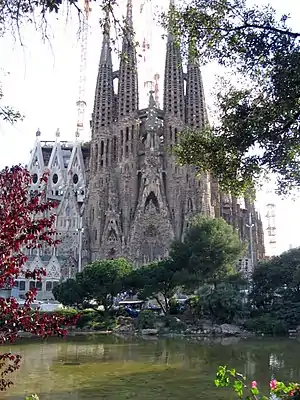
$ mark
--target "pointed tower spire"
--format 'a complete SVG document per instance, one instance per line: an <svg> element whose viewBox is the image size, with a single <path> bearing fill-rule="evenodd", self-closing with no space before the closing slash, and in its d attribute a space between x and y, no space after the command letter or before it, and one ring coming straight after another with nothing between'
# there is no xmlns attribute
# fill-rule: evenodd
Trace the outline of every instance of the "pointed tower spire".
<svg viewBox="0 0 300 400"><path fill-rule="evenodd" d="M175 8L175 2L174 0L170 0L169 5L169 15ZM169 27L168 32L168 41L172 41L173 40L173 36Z"/></svg>
<svg viewBox="0 0 300 400"><path fill-rule="evenodd" d="M122 50L119 73L118 98L118 113L119 119L125 116L130 116L138 111L138 86L137 65L136 52L134 40L134 34L132 12L132 0L127 0L127 8L125 32L123 41Z"/></svg>
<svg viewBox="0 0 300 400"><path fill-rule="evenodd" d="M189 56L187 70L186 97L185 103L186 109L185 113L186 115L186 122L189 127L196 128L201 128L208 123L208 119L202 77L200 68L198 60L196 60L193 54L193 46L194 42L190 41Z"/></svg>
<svg viewBox="0 0 300 400"><path fill-rule="evenodd" d="M112 65L111 49L110 44L110 17L108 12L107 11L104 19L103 30L103 40L101 53L100 60L100 64L103 65L107 64Z"/></svg>
<svg viewBox="0 0 300 400"><path fill-rule="evenodd" d="M182 62L179 45L175 41L173 36L169 30L167 45L165 68L164 87L164 97L163 104L165 113L179 118L180 120L184 121L184 79L182 66ZM170 13L175 6L174 0L170 0Z"/></svg>
<svg viewBox="0 0 300 400"><path fill-rule="evenodd" d="M92 118L92 138L95 138L102 131L104 127L110 126L114 119L114 100L113 77L113 71L111 51L110 40L110 22L108 13L106 13L103 26L103 39L96 86L95 95L94 106Z"/></svg>

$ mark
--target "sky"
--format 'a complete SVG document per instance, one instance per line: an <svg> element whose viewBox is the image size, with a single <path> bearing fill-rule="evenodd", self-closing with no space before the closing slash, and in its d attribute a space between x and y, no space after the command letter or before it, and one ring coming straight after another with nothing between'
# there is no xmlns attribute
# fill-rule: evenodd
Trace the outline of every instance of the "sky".
<svg viewBox="0 0 300 400"><path fill-rule="evenodd" d="M77 15L63 10L59 18L51 17L47 28L47 40L43 40L41 33L31 25L21 28L20 36L9 34L1 40L0 53L0 68L5 99L5 104L9 104L20 110L25 117L24 121L12 126L0 121L0 168L10 165L29 162L30 153L35 141L35 133L39 128L41 132L41 140L55 140L55 133L58 127L61 133L61 140L74 140L77 120L76 102L78 98L79 70L80 66L80 38L78 34L79 23ZM146 63L143 57L138 57L139 65L140 107L147 105L147 91L144 86L144 82L152 80L155 73L159 73L159 95L162 100L165 47L165 43L161 36L163 32L153 20L153 12L158 10L156 6L160 5L159 9L167 8L169 0L152 0L148 1L140 13L144 0L134 0L134 16L137 39L141 44L145 36L150 44L150 50L146 54ZM270 186L258 194L257 205L266 228L266 204L270 202L275 203L276 211L277 244L275 249L269 249L267 235L265 240L267 253L278 254L292 247L300 246L300 237L297 230L300 225L300 194L286 199L280 199ZM88 122L91 116L102 37L99 21L102 12L96 2L92 2L89 23L88 48L86 78L86 98L87 105L85 127L89 126ZM281 14L291 14L291 26L296 30L300 25L300 0L269 0L270 4ZM212 93L217 76L220 72L214 64L202 67L203 80L208 108L214 103ZM125 0L121 0L119 13L125 12ZM89 140L90 132L86 129L82 140ZM265 0L256 0L261 4L268 2ZM117 69L117 56L115 55L115 69ZM139 53L145 55L140 48ZM255 4L254 0L248 1Z"/></svg>

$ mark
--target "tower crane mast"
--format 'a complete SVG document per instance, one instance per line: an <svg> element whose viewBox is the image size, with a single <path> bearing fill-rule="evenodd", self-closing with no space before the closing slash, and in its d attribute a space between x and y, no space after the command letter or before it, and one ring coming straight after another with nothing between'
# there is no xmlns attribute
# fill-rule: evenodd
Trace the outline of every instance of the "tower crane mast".
<svg viewBox="0 0 300 400"><path fill-rule="evenodd" d="M272 256L276 255L277 251L277 240L276 217L276 206L273 198L273 194L274 190L272 186L272 181L268 183L267 190L267 198L266 211L267 211L266 215L267 225L266 232L267 230L267 238L270 256Z"/></svg>
<svg viewBox="0 0 300 400"><path fill-rule="evenodd" d="M91 11L90 4L90 0L84 0L83 18L82 23L81 41L80 45L81 49L80 54L80 73L79 78L78 99L76 103L77 109L77 116L76 135L77 140L84 130L84 121L86 105L85 97L86 83L86 78L87 56L87 47L89 27L88 23L89 21L89 15Z"/></svg>

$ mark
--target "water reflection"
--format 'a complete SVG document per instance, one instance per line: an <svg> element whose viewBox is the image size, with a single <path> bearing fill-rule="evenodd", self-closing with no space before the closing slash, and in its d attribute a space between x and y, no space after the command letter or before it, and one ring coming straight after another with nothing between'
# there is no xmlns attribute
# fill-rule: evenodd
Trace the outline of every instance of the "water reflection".
<svg viewBox="0 0 300 400"><path fill-rule="evenodd" d="M298 355L300 344L297 340L254 339L248 340L227 339L215 341L155 340L131 340L120 337L98 337L47 342L23 342L13 346L8 350L21 353L24 358L21 368L14 376L15 385L4 397L11 400L24 399L24 393L37 393L41 395L41 400L64 400L75 399L86 400L102 398L116 400L134 397L138 399L152 399L154 389L156 400L169 398L181 400L189 395L197 399L213 397L217 399L230 399L230 394L215 389L213 383L217 366L224 364L234 367L249 378L262 382L266 388L272 374L278 379L300 381L300 367ZM142 392L137 388L143 387Z"/></svg>

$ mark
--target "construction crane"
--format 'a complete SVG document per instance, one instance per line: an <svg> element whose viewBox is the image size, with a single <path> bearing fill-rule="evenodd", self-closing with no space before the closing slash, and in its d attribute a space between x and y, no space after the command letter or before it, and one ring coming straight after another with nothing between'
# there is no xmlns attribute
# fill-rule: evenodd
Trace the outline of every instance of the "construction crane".
<svg viewBox="0 0 300 400"><path fill-rule="evenodd" d="M269 202L266 206L267 210L266 219L267 217L267 232L269 248L270 252L272 256L275 255L276 251L277 240L276 239L276 207L274 203Z"/></svg>
<svg viewBox="0 0 300 400"><path fill-rule="evenodd" d="M85 97L86 83L86 77L87 55L87 48L89 25L88 26L89 19L89 15L91 11L90 4L90 0L84 0L83 18L82 23L81 41L80 64L79 87L78 99L76 103L77 109L77 114L76 139L80 137L84 130L84 121L86 105Z"/></svg>
<svg viewBox="0 0 300 400"><path fill-rule="evenodd" d="M267 200L266 209L267 229L266 227L268 244L270 256L272 256L276 255L277 241L276 217L276 208L275 204L273 200L273 196L274 190L272 186L272 182L271 180L267 186Z"/></svg>

